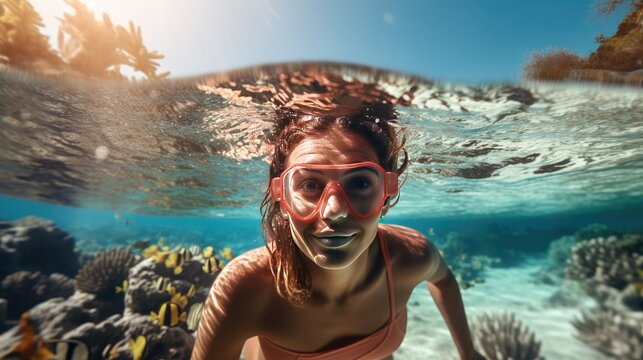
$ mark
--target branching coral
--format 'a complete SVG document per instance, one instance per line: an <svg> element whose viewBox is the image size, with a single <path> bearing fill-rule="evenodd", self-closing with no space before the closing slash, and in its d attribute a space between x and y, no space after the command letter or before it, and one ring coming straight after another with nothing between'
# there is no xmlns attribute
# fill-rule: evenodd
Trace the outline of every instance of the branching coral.
<svg viewBox="0 0 643 360"><path fill-rule="evenodd" d="M643 238L639 235L628 235L622 240L614 236L583 241L572 248L572 256L565 271L567 277L577 280L593 280L618 289L622 289L638 277L637 270L643 267L643 257L638 253L643 245Z"/></svg>
<svg viewBox="0 0 643 360"><path fill-rule="evenodd" d="M136 264L137 260L135 256L129 249L121 248L110 249L106 252L99 252L94 260L88 263L80 272L76 278L76 288L81 291L98 295L104 297L109 297L115 294L115 288L123 283L128 277L129 269Z"/></svg>
<svg viewBox="0 0 643 360"><path fill-rule="evenodd" d="M592 312L582 312L582 318L572 321L572 323L579 333L578 337L585 343L607 355L620 359L625 359L638 360L643 358L643 319L640 315L635 317L632 312L626 316L612 309L595 308Z"/></svg>
<svg viewBox="0 0 643 360"><path fill-rule="evenodd" d="M515 319L514 313L495 314L485 314L475 319L471 327L474 344L475 348L483 354L488 360L502 360L506 359L521 360L542 359L539 356L541 343L535 339L535 335L526 327L524 329L521 322Z"/></svg>

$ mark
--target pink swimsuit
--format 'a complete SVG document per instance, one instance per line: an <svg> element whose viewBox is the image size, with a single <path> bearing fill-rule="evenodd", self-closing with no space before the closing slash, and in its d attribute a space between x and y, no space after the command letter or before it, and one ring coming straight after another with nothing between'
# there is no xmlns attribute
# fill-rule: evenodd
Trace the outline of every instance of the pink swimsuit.
<svg viewBox="0 0 643 360"><path fill-rule="evenodd" d="M299 359L316 360L322 360L339 359L344 360L365 359L381 359L393 353L401 344L406 332L407 316L406 307L395 317L395 309L391 267L388 249L381 233L378 230L378 236L385 262L386 268L389 297L390 311L391 316L384 326L367 336L351 344L335 349L323 352L305 353L297 353L284 348L271 342L266 338L259 336L258 338L261 349L266 360L295 360Z"/></svg>

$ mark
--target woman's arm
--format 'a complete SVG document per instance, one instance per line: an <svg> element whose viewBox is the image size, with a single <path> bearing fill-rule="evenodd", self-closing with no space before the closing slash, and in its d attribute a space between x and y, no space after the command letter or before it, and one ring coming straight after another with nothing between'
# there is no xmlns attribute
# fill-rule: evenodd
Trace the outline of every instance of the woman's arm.
<svg viewBox="0 0 643 360"><path fill-rule="evenodd" d="M229 263L219 274L212 287L205 303L198 328L196 340L191 359L198 360L220 359L225 360L238 360L246 339L256 335L257 325L263 298L257 268L257 258L251 254L243 254Z"/></svg>
<svg viewBox="0 0 643 360"><path fill-rule="evenodd" d="M461 359L485 359L474 348L470 333L469 328L461 295L457 281L444 262L439 252L431 242L427 240L432 259L430 269L426 279L428 289L449 329Z"/></svg>

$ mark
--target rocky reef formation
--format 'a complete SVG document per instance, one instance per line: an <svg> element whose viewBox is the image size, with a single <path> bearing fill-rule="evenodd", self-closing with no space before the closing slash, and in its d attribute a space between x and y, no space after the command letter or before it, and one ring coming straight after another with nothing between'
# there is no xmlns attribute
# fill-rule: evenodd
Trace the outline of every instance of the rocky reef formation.
<svg viewBox="0 0 643 360"><path fill-rule="evenodd" d="M624 84L638 86L643 86L643 1L630 1L632 11L623 19L614 35L607 37L601 34L596 37L596 41L600 44L596 51L585 58L565 50L553 50L544 54L534 53L530 61L524 66L524 74L526 78L540 80L558 80L591 81L615 84ZM621 0L603 0L599 9L599 13L607 15L613 12L618 6L628 2Z"/></svg>
<svg viewBox="0 0 643 360"><path fill-rule="evenodd" d="M38 268L34 271L18 270L3 278L0 303L0 354L8 354L15 350L27 347L41 347L49 341L86 345L90 359L140 359L145 358L188 359L191 353L203 303L214 279L224 265L223 259L232 260L232 251L227 247L218 253L210 245L203 250L195 246L189 249L178 246L171 248L161 241L157 244L127 248L113 248L93 255L73 252L74 241L50 222L39 219L29 218L10 223L0 223L5 234L2 238L3 244L36 244L42 241L56 250L55 242L46 239L62 239L73 250L66 255L73 256L73 263L77 266L79 258L84 257L86 263L77 275L76 280L58 273L49 274ZM13 246L10 255L18 259L30 258L19 252L33 247L26 246ZM25 223L34 224L39 231L29 231ZM13 261L14 266L31 262ZM41 339L28 343L26 339ZM39 249L46 252L51 249Z"/></svg>
<svg viewBox="0 0 643 360"><path fill-rule="evenodd" d="M71 277L75 276L79 269L78 256L75 250L75 241L66 232L55 226L53 222L34 217L26 217L12 222L0 222L0 277L4 278L10 274L19 271L37 271L47 274L59 273Z"/></svg>
<svg viewBox="0 0 643 360"><path fill-rule="evenodd" d="M474 347L489 360L502 360L506 359L523 360L530 360L543 359L540 355L541 342L537 341L534 334L517 319L513 313L494 313L492 314L485 314L476 318L471 326Z"/></svg>

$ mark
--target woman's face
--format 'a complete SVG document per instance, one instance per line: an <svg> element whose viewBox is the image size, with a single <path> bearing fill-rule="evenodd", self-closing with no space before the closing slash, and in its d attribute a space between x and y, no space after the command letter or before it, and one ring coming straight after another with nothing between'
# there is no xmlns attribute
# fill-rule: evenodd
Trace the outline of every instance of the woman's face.
<svg viewBox="0 0 643 360"><path fill-rule="evenodd" d="M353 263L370 245L376 236L381 210L370 218L364 219L359 219L353 216L344 200L335 189L331 189L328 198L313 219L308 222L298 221L282 209L283 215L289 217L291 230L295 242L302 253L319 266L326 269L342 269ZM295 147L287 158L286 167L296 164L346 164L369 161L379 163L375 150L371 144L361 137L355 134L335 129L332 129L316 137L307 138ZM337 243L339 239L342 246L324 244ZM350 240L344 244L345 238ZM373 199L374 203L380 199Z"/></svg>

